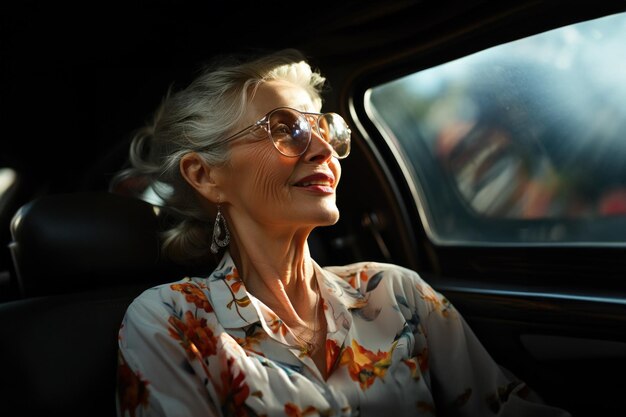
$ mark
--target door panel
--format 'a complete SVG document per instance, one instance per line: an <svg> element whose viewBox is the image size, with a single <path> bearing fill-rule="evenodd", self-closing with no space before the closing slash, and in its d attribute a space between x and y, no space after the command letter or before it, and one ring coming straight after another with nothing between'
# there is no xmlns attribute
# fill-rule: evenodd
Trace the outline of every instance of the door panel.
<svg viewBox="0 0 626 417"><path fill-rule="evenodd" d="M567 296L554 293L529 291L521 287L515 288L508 286L484 288L480 282L459 284L459 281L425 276L426 280L449 299L463 315L479 338L496 361L525 381L549 403L560 406L572 412L574 416L609 415L624 415L624 406L619 399L623 395L624 383L622 377L626 371L626 299L580 296Z"/></svg>

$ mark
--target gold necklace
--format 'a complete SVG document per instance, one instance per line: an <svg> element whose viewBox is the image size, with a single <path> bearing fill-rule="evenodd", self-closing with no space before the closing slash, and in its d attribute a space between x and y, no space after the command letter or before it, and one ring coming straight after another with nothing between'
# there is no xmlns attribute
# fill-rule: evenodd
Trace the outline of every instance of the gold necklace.
<svg viewBox="0 0 626 417"><path fill-rule="evenodd" d="M315 311L314 326L312 330L307 326L303 325L306 329L312 332L312 336L308 339L302 336L301 332L297 332L293 331L294 336L301 342L303 342L306 352L313 353L317 349L317 345L315 341L317 337L318 329L319 304L320 296L320 290L318 285L316 293Z"/></svg>

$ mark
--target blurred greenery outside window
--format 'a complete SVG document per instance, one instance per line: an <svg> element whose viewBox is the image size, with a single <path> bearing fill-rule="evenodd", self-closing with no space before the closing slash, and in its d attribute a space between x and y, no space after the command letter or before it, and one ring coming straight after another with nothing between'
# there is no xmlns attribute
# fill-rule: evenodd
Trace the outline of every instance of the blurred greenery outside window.
<svg viewBox="0 0 626 417"><path fill-rule="evenodd" d="M553 30L495 47L371 88L366 95L366 111L400 160L406 174L416 186L414 192L424 225L431 239L440 244L496 244L623 245L626 241L626 15L622 13Z"/></svg>

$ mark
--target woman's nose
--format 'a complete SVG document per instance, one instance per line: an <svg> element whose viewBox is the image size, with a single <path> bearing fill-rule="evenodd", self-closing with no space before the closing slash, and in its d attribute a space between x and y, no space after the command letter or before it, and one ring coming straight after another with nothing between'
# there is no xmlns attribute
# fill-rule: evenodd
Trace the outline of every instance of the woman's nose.
<svg viewBox="0 0 626 417"><path fill-rule="evenodd" d="M321 162L324 162L332 157L332 147L325 138L323 132L320 131L317 121L313 117L309 117L308 119L311 126L311 141L307 150L304 155L306 160L317 160Z"/></svg>

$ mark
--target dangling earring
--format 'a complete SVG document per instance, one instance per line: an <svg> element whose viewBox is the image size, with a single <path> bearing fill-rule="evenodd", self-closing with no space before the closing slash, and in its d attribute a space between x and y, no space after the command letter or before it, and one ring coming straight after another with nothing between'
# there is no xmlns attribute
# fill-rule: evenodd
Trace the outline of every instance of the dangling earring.
<svg viewBox="0 0 626 417"><path fill-rule="evenodd" d="M219 202L217 208L217 213L215 221L213 230L212 243L210 249L212 253L217 254L220 248L222 248L228 245L230 241L230 233L226 221L221 212ZM220 239L220 236L224 235L223 239Z"/></svg>

